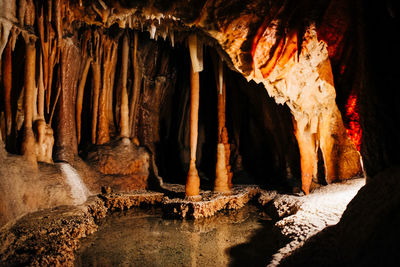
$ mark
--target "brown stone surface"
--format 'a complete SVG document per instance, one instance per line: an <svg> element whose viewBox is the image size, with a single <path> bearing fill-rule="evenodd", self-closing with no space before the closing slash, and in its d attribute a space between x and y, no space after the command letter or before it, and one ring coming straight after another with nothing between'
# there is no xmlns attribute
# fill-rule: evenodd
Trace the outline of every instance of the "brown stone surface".
<svg viewBox="0 0 400 267"><path fill-rule="evenodd" d="M102 195L102 198L106 207L111 211L118 210L123 210L144 205L149 206L155 205L161 203L164 196L163 193L144 190L138 190L128 193L113 193Z"/></svg>
<svg viewBox="0 0 400 267"><path fill-rule="evenodd" d="M19 156L3 154L0 163L0 224L1 226L8 222L16 219L27 213L35 211L39 209L44 209L62 205L69 205L73 204L73 199L70 193L70 188L57 165L42 163L38 163L38 170L34 170L28 165L23 157Z"/></svg>
<svg viewBox="0 0 400 267"><path fill-rule="evenodd" d="M81 206L64 206L49 210L45 210L31 213L23 217L13 225L1 228L0 233L0 248L1 262L10 266L22 265L27 266L46 266L50 265L63 266L73 266L74 252L77 248L79 243L79 239L97 231L97 226L94 219L105 217L106 210L99 199L93 199Z"/></svg>
<svg viewBox="0 0 400 267"><path fill-rule="evenodd" d="M238 209L242 207L259 193L260 189L256 186L234 186L231 191L231 194L227 195L210 191L200 191L201 201L190 201L180 197L171 199L167 196L163 201L163 208L166 216L176 218L193 218L195 219L213 216L217 212L226 209ZM177 194L184 192L182 188L177 187L169 188Z"/></svg>
<svg viewBox="0 0 400 267"><path fill-rule="evenodd" d="M142 189L147 187L147 180L149 176L150 156L146 149L142 147L138 147L131 142L116 141L108 144L94 146L89 149L85 158L89 165L104 175L109 175L104 177L105 181L109 181L110 185L114 184L116 186L115 191L128 191L136 189Z"/></svg>
<svg viewBox="0 0 400 267"><path fill-rule="evenodd" d="M28 213L43 209L48 209L63 205L70 205L74 204L75 200L71 190L71 186L62 172L60 164L55 164L39 163L37 172L27 164L23 157L9 154L0 147L0 227ZM101 186L110 187L115 192L130 192L140 188L145 188L147 184L145 179L137 179L130 175L107 175L103 174L86 163L79 158L75 158L70 164L76 171L79 175L82 181L91 193L88 194L97 194L101 192Z"/></svg>

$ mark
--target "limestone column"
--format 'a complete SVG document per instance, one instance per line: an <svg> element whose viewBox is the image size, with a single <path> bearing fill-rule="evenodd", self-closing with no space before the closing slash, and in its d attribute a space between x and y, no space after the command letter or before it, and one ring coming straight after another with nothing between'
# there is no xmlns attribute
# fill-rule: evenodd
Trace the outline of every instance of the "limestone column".
<svg viewBox="0 0 400 267"><path fill-rule="evenodd" d="M317 152L318 150L316 133L314 133L306 129L299 126L295 118L294 117L293 122L295 133L296 138L298 142L300 157L301 171L302 189L305 194L309 194L312 181L317 176L318 164L318 156Z"/></svg>
<svg viewBox="0 0 400 267"><path fill-rule="evenodd" d="M231 188L231 176L229 163L230 151L230 147L228 141L228 137L227 130L225 126L226 116L226 103L225 105L226 97L226 92L225 83L223 77L223 64L220 59L218 63L217 73L216 78L217 76L218 102L218 139L217 152L216 175L214 187L214 192L229 193Z"/></svg>
<svg viewBox="0 0 400 267"><path fill-rule="evenodd" d="M78 47L75 44L74 39L63 39L61 50L61 61L60 63L61 73L59 77L61 89L59 99L56 108L55 118L57 122L54 129L55 133L55 160L62 161L71 162L78 153L78 147L76 131L76 99L79 75L80 75L81 54Z"/></svg>
<svg viewBox="0 0 400 267"><path fill-rule="evenodd" d="M196 35L191 35L189 38L189 48L191 60L190 76L191 94L190 128L190 148L191 154L189 171L187 177L185 191L186 195L189 199L196 200L200 198L199 192L200 186L200 178L199 178L196 166L197 138L198 140L198 120L199 98L199 72L203 70L202 54L202 50L198 44Z"/></svg>
<svg viewBox="0 0 400 267"><path fill-rule="evenodd" d="M121 107L120 130L120 134L123 139L129 141L130 134L129 121L129 102L127 90L127 75L128 71L129 53L129 41L127 33L123 36L122 53L121 80L122 91L121 94Z"/></svg>
<svg viewBox="0 0 400 267"><path fill-rule="evenodd" d="M21 147L21 151L24 156L31 165L35 168L37 168L37 161L35 147L35 139L32 127L34 106L35 76L36 54L36 50L35 45L36 37L27 33L22 33L25 40L26 48L26 55L24 73L25 78L24 83L24 118L23 139Z"/></svg>

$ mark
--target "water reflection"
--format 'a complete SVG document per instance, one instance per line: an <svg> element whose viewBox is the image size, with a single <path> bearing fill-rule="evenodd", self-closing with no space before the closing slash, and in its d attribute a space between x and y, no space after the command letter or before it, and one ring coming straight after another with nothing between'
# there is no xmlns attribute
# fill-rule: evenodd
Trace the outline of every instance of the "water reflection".
<svg viewBox="0 0 400 267"><path fill-rule="evenodd" d="M237 211L227 211L210 218L206 218L195 221L191 220L171 220L163 219L161 209L155 208L144 210L139 208L111 215L102 221L98 232L82 241L81 248L76 255L75 266L205 266L225 266L234 265L240 261L241 257L249 257L247 250L252 248L252 241L259 232L271 232L273 224L267 215L251 204ZM260 265L265 265L269 254L258 258ZM258 254L260 248L255 248Z"/></svg>

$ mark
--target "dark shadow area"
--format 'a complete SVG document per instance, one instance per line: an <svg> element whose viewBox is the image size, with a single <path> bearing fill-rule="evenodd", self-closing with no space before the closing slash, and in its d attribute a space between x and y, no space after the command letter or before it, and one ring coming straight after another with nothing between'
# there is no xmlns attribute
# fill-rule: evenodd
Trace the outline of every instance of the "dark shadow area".
<svg viewBox="0 0 400 267"><path fill-rule="evenodd" d="M374 177L371 181L361 188L353 200L349 203L338 224L327 228L312 237L301 247L288 257L281 262L280 266L399 266L399 261L398 256L400 232L398 225L400 218L400 195L397 193L400 189L400 166L388 168L388 169Z"/></svg>
<svg viewBox="0 0 400 267"><path fill-rule="evenodd" d="M248 242L234 246L228 249L227 250L231 258L229 266L233 267L246 266L265 266L272 260L272 256L282 247L290 241L286 238L278 231L274 225L276 221L270 220L258 220L262 227L253 233L251 238Z"/></svg>

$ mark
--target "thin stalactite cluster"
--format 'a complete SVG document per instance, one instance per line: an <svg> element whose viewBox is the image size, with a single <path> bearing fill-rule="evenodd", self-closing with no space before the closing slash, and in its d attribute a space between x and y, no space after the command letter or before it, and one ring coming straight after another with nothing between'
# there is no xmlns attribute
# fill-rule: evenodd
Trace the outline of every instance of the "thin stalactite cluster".
<svg viewBox="0 0 400 267"><path fill-rule="evenodd" d="M9 39L6 43L2 69L3 73L4 100L6 128L5 142L9 151L23 154L33 167L37 168L37 161L52 163L54 154L55 160L70 161L78 154L78 147L82 141L83 132L90 128L90 142L95 145L103 145L120 138L128 145L132 140L138 145L136 136L138 132L138 103L143 79L142 66L138 66L138 33L132 30L117 28L106 28L95 26L74 24L75 18L72 12L68 1L54 0L56 1L40 1L34 4L30 1L21 1L16 8L19 24L15 24L10 28ZM222 147L218 148L217 158L222 164L217 163L216 191L230 191L232 174L230 170L229 159L230 151L225 123L225 85L220 61L215 73L220 78L220 103L218 107L220 124L218 134ZM199 85L199 73L202 69L202 50L203 44L196 34L188 36L188 41L193 70L192 88L198 88L192 95L191 120L191 169L196 170L197 123L197 112L193 105L198 105ZM23 37L25 50L23 89L18 92L20 96L11 98L12 90L17 90L12 81L13 48L20 35ZM82 125L83 111L89 109L90 127ZM23 115L15 116L15 107L20 101L23 106L22 111ZM21 136L22 140L20 149L9 149L17 146L16 141L11 135ZM152 24L150 28L150 39L156 38L155 29ZM22 133L17 126L17 117L23 120ZM173 32L169 30L169 37L173 47L175 42ZM200 190L198 182L195 190ZM128 87L128 75L131 80ZM222 174L222 188L220 178ZM161 37L166 38L162 32Z"/></svg>

